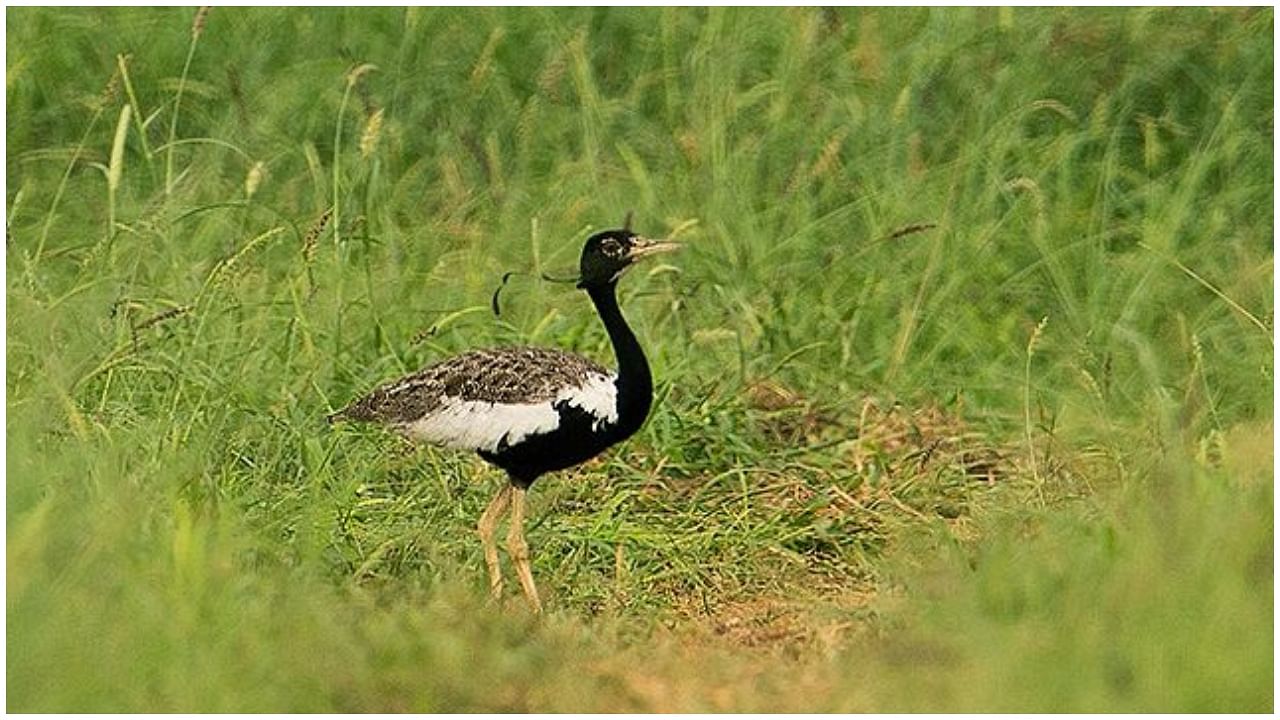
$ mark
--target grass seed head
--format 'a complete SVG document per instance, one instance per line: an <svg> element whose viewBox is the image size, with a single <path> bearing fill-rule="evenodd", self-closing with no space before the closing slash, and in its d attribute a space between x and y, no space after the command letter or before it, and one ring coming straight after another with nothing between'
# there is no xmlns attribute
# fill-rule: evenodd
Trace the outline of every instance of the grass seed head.
<svg viewBox="0 0 1280 720"><path fill-rule="evenodd" d="M246 198L252 198L256 193L265 174L265 163L262 161L257 161L251 167L246 176L244 185L245 189Z"/></svg>
<svg viewBox="0 0 1280 720"><path fill-rule="evenodd" d="M377 70L379 66L369 63L365 63L355 67L348 72L346 76L346 81L349 86L354 86L366 75Z"/></svg>
<svg viewBox="0 0 1280 720"><path fill-rule="evenodd" d="M367 119L359 143L360 157L368 159L376 149L382 132L384 115L384 108L377 108Z"/></svg>
<svg viewBox="0 0 1280 720"><path fill-rule="evenodd" d="M112 74L101 92L96 96L91 97L85 100L85 104L95 111L100 111L105 109L115 103L119 96L119 92L121 76L118 66L116 70Z"/></svg>
<svg viewBox="0 0 1280 720"><path fill-rule="evenodd" d="M123 177L124 161L124 152L129 126L131 106L126 104L121 107L111 150L108 168L108 186L110 191L113 195L118 188Z"/></svg>
<svg viewBox="0 0 1280 720"><path fill-rule="evenodd" d="M302 253L305 261L309 264L313 262L319 239L332 217L333 212L333 208L331 207L325 210L310 228L304 238L302 246Z"/></svg>
<svg viewBox="0 0 1280 720"><path fill-rule="evenodd" d="M198 8L197 12L194 17L191 29L191 33L193 40L198 39L202 34L206 24L208 15L211 8L210 6L203 6Z"/></svg>
<svg viewBox="0 0 1280 720"><path fill-rule="evenodd" d="M134 331L140 331L145 329L184 315L192 311L193 305L180 305L151 316L133 326Z"/></svg>
<svg viewBox="0 0 1280 720"><path fill-rule="evenodd" d="M1030 335L1026 350L1028 357L1034 355L1046 326L1049 319L1047 315L1038 322Z"/></svg>
<svg viewBox="0 0 1280 720"><path fill-rule="evenodd" d="M473 88L479 88L483 86L493 70L495 54L498 46L505 34L505 29L500 26L493 29L485 46L473 67L470 81Z"/></svg>
<svg viewBox="0 0 1280 720"><path fill-rule="evenodd" d="M812 178L821 178L834 169L838 169L840 165L839 155L848 134L848 128L842 128L834 133L827 141L812 168L811 173Z"/></svg>
<svg viewBox="0 0 1280 720"><path fill-rule="evenodd" d="M538 78L538 85L542 94L554 101L560 101L560 86L567 69L567 56L563 47L553 51Z"/></svg>

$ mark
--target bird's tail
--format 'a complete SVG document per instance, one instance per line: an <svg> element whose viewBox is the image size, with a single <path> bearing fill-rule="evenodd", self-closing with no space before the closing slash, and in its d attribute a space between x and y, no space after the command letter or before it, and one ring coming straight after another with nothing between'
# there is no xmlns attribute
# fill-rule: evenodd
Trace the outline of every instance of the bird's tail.
<svg viewBox="0 0 1280 720"><path fill-rule="evenodd" d="M369 410L367 399L354 402L339 410L326 416L326 420L327 424L332 425L339 422L368 422L374 420L375 416Z"/></svg>

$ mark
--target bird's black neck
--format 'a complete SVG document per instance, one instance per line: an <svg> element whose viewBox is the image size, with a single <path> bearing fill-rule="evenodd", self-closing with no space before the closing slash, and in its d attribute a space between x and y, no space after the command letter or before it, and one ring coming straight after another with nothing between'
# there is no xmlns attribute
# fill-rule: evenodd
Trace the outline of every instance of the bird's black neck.
<svg viewBox="0 0 1280 720"><path fill-rule="evenodd" d="M614 429L619 439L628 437L639 429L646 418L652 402L652 378L648 364L639 342L622 315L616 297L616 283L599 286L589 286L587 290L608 332L618 363L617 389L618 421Z"/></svg>

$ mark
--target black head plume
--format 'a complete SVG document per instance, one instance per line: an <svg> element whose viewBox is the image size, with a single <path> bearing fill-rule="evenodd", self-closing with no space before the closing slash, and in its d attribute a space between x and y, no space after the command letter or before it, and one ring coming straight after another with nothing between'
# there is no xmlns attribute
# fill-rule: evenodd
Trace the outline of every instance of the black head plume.
<svg viewBox="0 0 1280 720"><path fill-rule="evenodd" d="M503 274L502 279L500 283L493 293L491 300L491 305L493 313L496 317L500 316L500 306L499 301L501 292L513 275L518 274L522 274L515 271L511 271Z"/></svg>
<svg viewBox="0 0 1280 720"><path fill-rule="evenodd" d="M500 317L500 295L510 279L514 276L530 274L520 271L509 271L503 275L499 285L494 291L491 300L491 307L495 317ZM539 276L544 281L561 284L572 283L578 283L579 277L557 277L544 273Z"/></svg>
<svg viewBox="0 0 1280 720"><path fill-rule="evenodd" d="M627 268L639 260L652 255L680 249L679 243L644 238L631 231L633 212L627 211L622 228L603 231L592 235L586 242L580 257L578 277L555 277L542 273L540 279L556 283L575 283L578 288L584 289L595 286L604 286L615 282ZM501 314L500 297L509 280L516 275L528 274L518 271L505 272L491 299L491 307L495 317Z"/></svg>

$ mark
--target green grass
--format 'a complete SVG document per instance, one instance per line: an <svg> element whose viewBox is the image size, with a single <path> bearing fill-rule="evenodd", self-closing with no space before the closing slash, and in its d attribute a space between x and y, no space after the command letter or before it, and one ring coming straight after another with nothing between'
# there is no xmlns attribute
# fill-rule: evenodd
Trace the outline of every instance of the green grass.
<svg viewBox="0 0 1280 720"><path fill-rule="evenodd" d="M7 709L14 711L1270 711L1273 707L1273 51L1271 10L702 10L214 9L196 37L192 9L8 9L7 14ZM607 339L581 294L535 277L571 268L587 232L619 223L629 209L645 234L678 234L689 250L625 278L622 301L654 364L659 400L644 430L598 463L541 481L532 494L530 541L548 615L530 619L519 600L489 606L475 520L501 478L474 458L409 447L381 433L325 426L323 415L376 383L468 347L517 341L568 348L611 362ZM501 313L490 313L490 294L512 269ZM937 227L891 238L918 222Z"/></svg>

